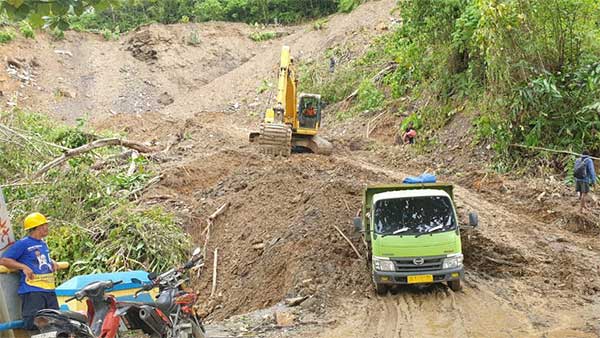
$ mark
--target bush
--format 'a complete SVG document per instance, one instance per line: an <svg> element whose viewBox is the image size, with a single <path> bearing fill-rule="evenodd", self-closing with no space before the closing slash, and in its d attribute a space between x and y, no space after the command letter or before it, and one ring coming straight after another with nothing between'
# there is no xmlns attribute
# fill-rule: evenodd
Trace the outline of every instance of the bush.
<svg viewBox="0 0 600 338"><path fill-rule="evenodd" d="M33 29L30 24L26 21L21 21L19 24L19 28L20 32L25 38L29 38L33 39L35 36Z"/></svg>
<svg viewBox="0 0 600 338"><path fill-rule="evenodd" d="M340 12L348 13L355 9L363 1L359 0L340 0L339 3L338 8Z"/></svg>
<svg viewBox="0 0 600 338"><path fill-rule="evenodd" d="M23 216L32 211L38 211L47 215L53 225L48 242L55 258L71 262L71 268L60 276L65 279L78 274L135 269L162 271L173 264L180 263L190 246L189 238L171 215L161 208L143 209L128 200L132 192L143 187L154 174L146 169L147 161L138 157L138 171L130 176L124 175L125 167L108 168L96 172L89 167L95 162L94 155L84 154L68 161L67 169L52 169L47 173L43 184L4 188L17 234L21 234L20 226ZM89 134L85 133L82 125L75 127L56 126L56 123L43 116L19 111L0 113L0 122L25 134L29 142L1 142L0 147L4 162L0 169L0 180L4 182L28 178L41 166L61 154L62 150L48 144L57 144L71 148L90 142ZM100 156L110 156L118 152L109 148L101 148L96 151Z"/></svg>
<svg viewBox="0 0 600 338"><path fill-rule="evenodd" d="M13 40L15 36L13 32L9 30L0 30L0 43L3 44L7 43Z"/></svg>
<svg viewBox="0 0 600 338"><path fill-rule="evenodd" d="M382 92L380 92L370 80L363 80L358 89L358 101L359 109L364 110L375 110L381 107L385 98Z"/></svg>
<svg viewBox="0 0 600 338"><path fill-rule="evenodd" d="M279 35L275 32L270 31L266 31L264 32L255 32L251 33L249 37L254 41L258 42L265 41L276 38Z"/></svg>

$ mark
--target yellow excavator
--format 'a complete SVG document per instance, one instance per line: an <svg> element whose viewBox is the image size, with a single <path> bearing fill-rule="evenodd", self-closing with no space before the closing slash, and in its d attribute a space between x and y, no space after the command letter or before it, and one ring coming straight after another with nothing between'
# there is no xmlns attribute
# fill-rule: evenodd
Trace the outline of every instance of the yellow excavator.
<svg viewBox="0 0 600 338"><path fill-rule="evenodd" d="M287 156L291 154L292 149L307 150L317 154L329 155L332 151L331 143L317 135L321 122L321 95L303 93L297 94L298 81L289 46L283 46L281 54L278 82L278 89L275 106L267 110L258 132L251 132L249 137L251 142L257 141L262 152L267 154Z"/></svg>

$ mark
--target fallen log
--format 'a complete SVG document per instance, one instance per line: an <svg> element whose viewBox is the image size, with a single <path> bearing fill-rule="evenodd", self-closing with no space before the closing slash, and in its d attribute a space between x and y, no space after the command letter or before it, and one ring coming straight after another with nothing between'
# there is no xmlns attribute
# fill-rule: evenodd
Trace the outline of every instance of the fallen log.
<svg viewBox="0 0 600 338"><path fill-rule="evenodd" d="M52 168L57 166L74 157L88 152L98 148L109 146L121 146L132 149L142 153L148 153L153 151L153 149L141 143L115 138L108 138L94 141L77 148L67 150L59 157L50 162L45 165L32 176L34 177L38 177L44 174Z"/></svg>

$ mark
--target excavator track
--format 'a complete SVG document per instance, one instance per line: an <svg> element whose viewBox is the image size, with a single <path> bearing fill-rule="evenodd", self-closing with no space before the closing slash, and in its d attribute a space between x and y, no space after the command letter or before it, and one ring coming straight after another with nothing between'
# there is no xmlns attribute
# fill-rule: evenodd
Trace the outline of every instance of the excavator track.
<svg viewBox="0 0 600 338"><path fill-rule="evenodd" d="M266 154L278 156L288 156L291 154L292 144L292 132L291 127L285 124L275 123L261 123L259 131L259 136L258 140L260 151Z"/></svg>

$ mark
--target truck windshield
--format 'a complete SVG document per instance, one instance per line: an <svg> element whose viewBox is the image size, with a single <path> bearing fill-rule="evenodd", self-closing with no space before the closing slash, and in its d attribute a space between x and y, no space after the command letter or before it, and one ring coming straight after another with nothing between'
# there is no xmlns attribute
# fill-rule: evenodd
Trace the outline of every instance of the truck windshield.
<svg viewBox="0 0 600 338"><path fill-rule="evenodd" d="M456 223L451 201L448 197L442 196L426 196L424 197L418 197L395 199L388 199L377 201L374 207L374 218L375 232L379 234L416 235L431 232L442 232L456 229Z"/></svg>

